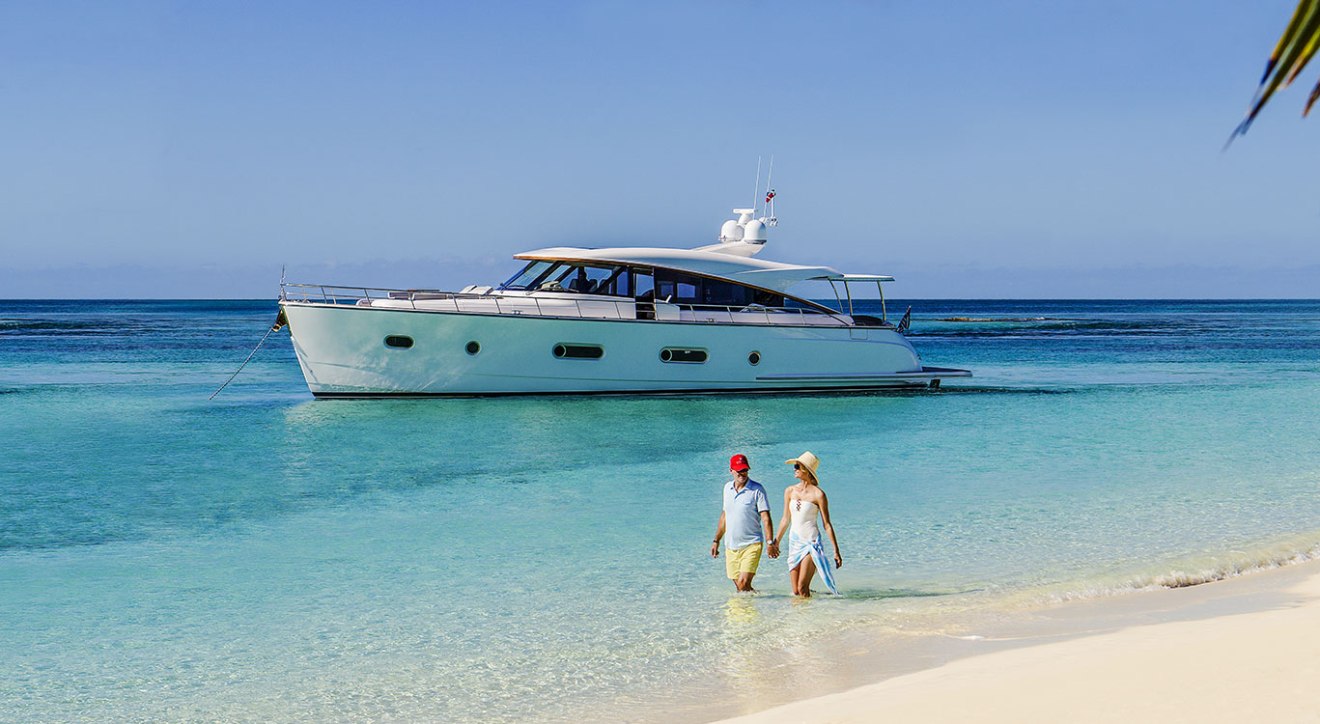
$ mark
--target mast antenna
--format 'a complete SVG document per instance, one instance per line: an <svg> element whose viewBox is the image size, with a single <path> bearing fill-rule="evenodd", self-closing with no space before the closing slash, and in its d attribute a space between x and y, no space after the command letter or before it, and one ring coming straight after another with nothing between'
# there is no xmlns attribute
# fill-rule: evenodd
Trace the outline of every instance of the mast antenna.
<svg viewBox="0 0 1320 724"><path fill-rule="evenodd" d="M760 188L759 183L760 173L762 161L762 157L758 155L758 165L754 189L752 210L754 216L759 200Z"/></svg>

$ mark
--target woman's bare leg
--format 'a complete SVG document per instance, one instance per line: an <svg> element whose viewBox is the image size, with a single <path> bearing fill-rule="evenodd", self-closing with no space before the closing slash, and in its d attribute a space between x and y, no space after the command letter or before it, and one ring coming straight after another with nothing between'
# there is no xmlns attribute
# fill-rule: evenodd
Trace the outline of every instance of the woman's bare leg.
<svg viewBox="0 0 1320 724"><path fill-rule="evenodd" d="M799 568L799 572L798 595L805 597L810 597L811 593L810 586L816 570L815 564L811 556L806 556L803 560Z"/></svg>

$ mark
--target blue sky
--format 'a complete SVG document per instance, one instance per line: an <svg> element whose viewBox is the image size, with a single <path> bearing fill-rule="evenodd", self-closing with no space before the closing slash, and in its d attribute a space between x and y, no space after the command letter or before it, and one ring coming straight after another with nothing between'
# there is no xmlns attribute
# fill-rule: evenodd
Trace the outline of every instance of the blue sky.
<svg viewBox="0 0 1320 724"><path fill-rule="evenodd" d="M447 287L502 280L516 251L551 245L698 245L711 242L730 209L750 202L758 157L774 154L779 226L762 257L898 276L896 297L1316 297L1320 262L1320 197L1313 163L1320 146L1320 120L1299 118L1314 72L1276 98L1247 136L1221 152L1295 3L1291 0L1047 1L732 2L648 3L11 2L0 8L0 297L274 297L282 264L293 281L412 287Z"/></svg>

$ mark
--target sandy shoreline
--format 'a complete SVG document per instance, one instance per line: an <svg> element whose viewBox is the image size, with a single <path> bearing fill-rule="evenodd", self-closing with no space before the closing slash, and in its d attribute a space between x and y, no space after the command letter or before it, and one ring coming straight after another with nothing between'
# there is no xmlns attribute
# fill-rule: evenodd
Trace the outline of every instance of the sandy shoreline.
<svg viewBox="0 0 1320 724"><path fill-rule="evenodd" d="M1122 597L1069 604L1047 614L1044 626L1039 619L1015 633L1009 626L997 635L968 641L944 664L833 694L801 700L726 721L753 724L792 722L951 721L1138 721L1166 718L1178 721L1320 721L1320 699L1315 682L1320 680L1320 562L1309 562L1193 587L1144 592Z"/></svg>

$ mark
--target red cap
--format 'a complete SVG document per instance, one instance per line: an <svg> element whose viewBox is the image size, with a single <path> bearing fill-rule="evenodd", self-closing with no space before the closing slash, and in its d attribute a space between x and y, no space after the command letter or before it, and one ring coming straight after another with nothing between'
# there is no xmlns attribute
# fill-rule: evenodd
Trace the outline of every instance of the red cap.
<svg viewBox="0 0 1320 724"><path fill-rule="evenodd" d="M747 457L742 454L736 454L730 457L730 469L736 471L748 470L750 467Z"/></svg>

